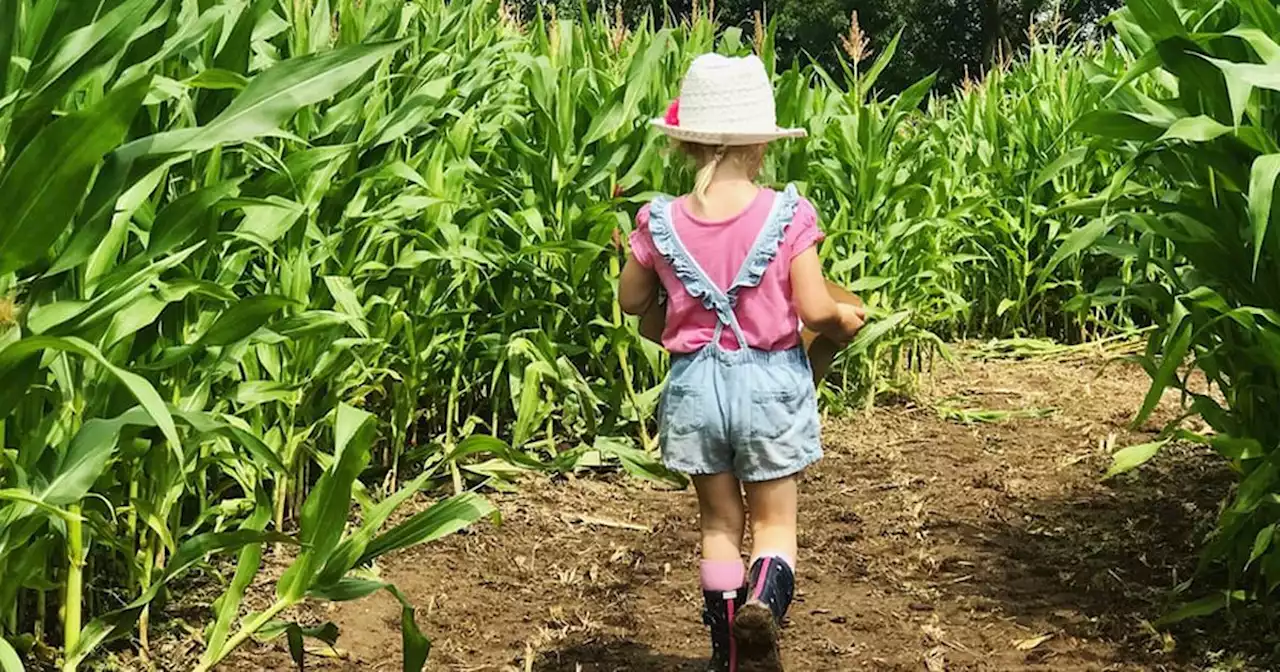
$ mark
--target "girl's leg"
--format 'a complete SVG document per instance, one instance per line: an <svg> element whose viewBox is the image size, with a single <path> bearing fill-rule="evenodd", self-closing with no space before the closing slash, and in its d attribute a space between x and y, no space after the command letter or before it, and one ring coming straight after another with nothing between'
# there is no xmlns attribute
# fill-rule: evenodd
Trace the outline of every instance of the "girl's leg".
<svg viewBox="0 0 1280 672"><path fill-rule="evenodd" d="M713 475L695 476L693 479L699 502L702 551L702 560L714 562L731 562L741 566L741 549L745 526L745 512L741 487L737 478L731 472Z"/></svg>
<svg viewBox="0 0 1280 672"><path fill-rule="evenodd" d="M797 557L797 532L798 484L795 475L777 480L755 483L746 483L745 488L748 507L750 512L753 543L751 558L753 564L762 557L779 557L794 569Z"/></svg>
<svg viewBox="0 0 1280 672"><path fill-rule="evenodd" d="M735 636L742 653L741 671L746 672L781 672L782 668L778 640L778 630L794 595L794 569L797 552L796 536L798 499L797 479L793 476L767 482L749 483L745 486L753 533L753 550L748 585L748 597L735 622Z"/></svg>
<svg viewBox="0 0 1280 672"><path fill-rule="evenodd" d="M737 672L737 654L732 632L732 626L738 608L743 601L742 590L745 578L745 572L741 557L741 548L745 525L745 511L739 482L732 473L693 477L699 500L702 553L700 575L704 598L703 622L710 627L712 646L712 659L708 669L712 672Z"/></svg>

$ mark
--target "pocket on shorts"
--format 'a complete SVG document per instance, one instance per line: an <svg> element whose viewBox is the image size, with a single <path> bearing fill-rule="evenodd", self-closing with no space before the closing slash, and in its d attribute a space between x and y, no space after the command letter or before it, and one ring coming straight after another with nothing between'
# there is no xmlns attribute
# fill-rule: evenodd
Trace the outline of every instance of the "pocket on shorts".
<svg viewBox="0 0 1280 672"><path fill-rule="evenodd" d="M661 422L662 433L677 436L692 434L698 432L703 423L702 412L702 393L695 388L677 385L668 387L664 392Z"/></svg>
<svg viewBox="0 0 1280 672"><path fill-rule="evenodd" d="M750 430L750 439L771 442L794 436L797 430L802 430L810 426L816 418L808 417L813 411L812 396L803 392L789 391L757 391L752 394L752 414Z"/></svg>

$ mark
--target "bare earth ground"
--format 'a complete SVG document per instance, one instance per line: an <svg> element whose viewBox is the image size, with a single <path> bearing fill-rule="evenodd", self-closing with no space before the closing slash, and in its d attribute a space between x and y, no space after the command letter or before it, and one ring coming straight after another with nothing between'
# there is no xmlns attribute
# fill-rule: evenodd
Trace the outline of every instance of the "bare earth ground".
<svg viewBox="0 0 1280 672"><path fill-rule="evenodd" d="M1179 626L1162 636L1143 626L1169 606L1168 589L1190 576L1196 551L1231 480L1218 459L1195 448L1177 446L1137 473L1104 484L1100 479L1113 449L1150 440L1176 407L1171 397L1143 432L1126 428L1147 387L1147 377L1136 367L1087 358L1074 361L962 362L943 370L910 402L900 402L827 422L827 457L804 478L799 593L784 638L789 671L865 670L1149 670L1276 669L1232 664L1233 651L1250 650L1255 665L1270 644L1254 624L1229 633L1229 620L1219 617ZM671 492L619 477L529 481L514 495L493 495L505 518L499 529L487 523L443 541L386 559L380 571L418 605L418 621L435 643L427 669L445 671L700 671L706 651L696 574L697 513L692 492ZM308 622L334 621L342 630L337 650L308 654L308 669L399 670L399 604L380 594L334 607L311 604L293 616ZM238 672L290 669L283 641L249 645L222 668ZM189 647L173 641L164 668L190 670ZM987 423L946 409L1014 411Z"/></svg>

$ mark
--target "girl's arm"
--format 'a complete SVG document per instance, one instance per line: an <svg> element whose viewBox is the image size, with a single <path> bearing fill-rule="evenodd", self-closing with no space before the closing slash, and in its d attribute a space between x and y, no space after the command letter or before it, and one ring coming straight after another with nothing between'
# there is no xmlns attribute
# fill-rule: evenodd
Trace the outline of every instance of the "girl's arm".
<svg viewBox="0 0 1280 672"><path fill-rule="evenodd" d="M629 256L620 276L618 292L618 298L621 309L626 313L632 315L643 315L657 299L658 277L654 270L644 267L633 258Z"/></svg>
<svg viewBox="0 0 1280 672"><path fill-rule="evenodd" d="M793 304L802 322L810 329L838 341L850 341L862 326L865 313L861 308L837 303L827 289L816 247L811 247L794 258L791 269L792 297Z"/></svg>

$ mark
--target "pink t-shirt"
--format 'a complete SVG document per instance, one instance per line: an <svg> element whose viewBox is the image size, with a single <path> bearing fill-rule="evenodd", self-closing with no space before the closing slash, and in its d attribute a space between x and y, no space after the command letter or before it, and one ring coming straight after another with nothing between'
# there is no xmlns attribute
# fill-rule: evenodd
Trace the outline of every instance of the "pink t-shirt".
<svg viewBox="0 0 1280 672"><path fill-rule="evenodd" d="M786 350L799 345L798 320L791 298L790 261L825 237L818 225L816 210L807 199L800 198L796 212L776 256L770 264L759 286L740 288L734 311L751 348L768 351ZM719 221L702 220L692 215L686 206L687 197L676 198L672 207L673 226L685 247L720 290L725 290L732 284L768 218L774 202L781 194L769 189L762 189L744 211L731 218ZM656 271L668 295L663 345L672 353L694 353L711 341L718 321L717 315L688 293L670 265L657 250L649 230L649 208L646 204L636 216L637 227L630 237L632 256L641 265ZM721 347L735 351L739 345L732 330L726 326L721 337Z"/></svg>

